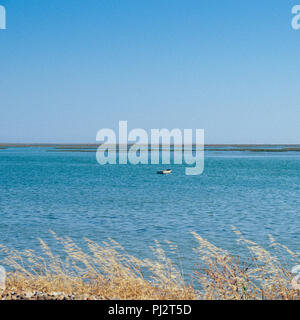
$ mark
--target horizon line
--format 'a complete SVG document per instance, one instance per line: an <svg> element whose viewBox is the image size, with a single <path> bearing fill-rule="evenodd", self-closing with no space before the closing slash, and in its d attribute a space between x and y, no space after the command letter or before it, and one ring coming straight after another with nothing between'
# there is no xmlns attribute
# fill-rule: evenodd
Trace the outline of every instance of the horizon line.
<svg viewBox="0 0 300 320"><path fill-rule="evenodd" d="M0 147L42 147L63 146L93 146L97 147L102 145L104 143L65 143L60 142L56 143L0 143ZM248 146L300 146L300 143L205 143L204 146L239 146L243 147ZM138 145L143 146L151 146L151 143L146 144L146 143L137 144L135 143L127 143L128 146ZM156 144L152 146L180 146L180 144ZM112 146L122 146L127 144L121 144L117 143L115 144L109 144ZM199 144L191 143L193 144L188 144L188 146L194 146L199 145L201 146L203 144Z"/></svg>

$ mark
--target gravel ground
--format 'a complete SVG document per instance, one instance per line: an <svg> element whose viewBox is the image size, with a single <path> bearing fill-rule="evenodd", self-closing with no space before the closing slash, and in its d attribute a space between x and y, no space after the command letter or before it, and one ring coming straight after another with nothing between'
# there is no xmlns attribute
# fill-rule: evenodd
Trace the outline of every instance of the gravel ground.
<svg viewBox="0 0 300 320"><path fill-rule="evenodd" d="M63 292L57 292L47 293L35 291L33 292L19 292L9 291L5 291L1 293L0 294L0 300L104 300L104 297L100 297L88 295L87 294L79 295L72 294L70 295L66 294Z"/></svg>

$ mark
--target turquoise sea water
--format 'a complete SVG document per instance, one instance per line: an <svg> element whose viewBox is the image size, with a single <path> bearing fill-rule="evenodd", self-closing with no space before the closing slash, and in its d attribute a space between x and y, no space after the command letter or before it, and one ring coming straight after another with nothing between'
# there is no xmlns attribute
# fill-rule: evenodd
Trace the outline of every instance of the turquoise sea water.
<svg viewBox="0 0 300 320"><path fill-rule="evenodd" d="M16 249L39 249L38 238L42 238L56 249L56 243L48 230L52 230L61 236L69 236L79 244L83 243L83 237L99 242L112 238L120 243L130 252L142 258L149 256L149 246L154 244L155 239L163 243L166 239L176 243L186 272L190 272L195 263L192 249L198 245L189 231L195 231L215 244L237 254L243 254L243 248L237 244L235 235L231 229L231 225L237 227L246 237L268 247L268 234L272 234L277 240L294 250L299 252L300 236L300 152L269 152L209 151L205 152L205 170L201 176L185 176L184 165L169 165L173 170L172 175L165 176L157 175L156 171L165 166L141 165L114 165L100 166L96 161L95 153L75 152L48 152L49 148L33 148L10 148L6 150L0 150L0 243Z"/></svg>

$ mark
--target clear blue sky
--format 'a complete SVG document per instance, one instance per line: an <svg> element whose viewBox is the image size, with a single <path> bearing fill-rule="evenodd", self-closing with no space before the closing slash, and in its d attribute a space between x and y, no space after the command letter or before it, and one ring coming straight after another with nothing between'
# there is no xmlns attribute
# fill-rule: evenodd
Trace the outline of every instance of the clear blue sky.
<svg viewBox="0 0 300 320"><path fill-rule="evenodd" d="M292 7L300 1L272 0L117 0L0 0L7 10L7 30L0 30L0 142L94 142L98 130L104 127L116 128L119 120L128 120L130 128L204 128L206 133L206 143L300 143L300 32L291 29Z"/></svg>

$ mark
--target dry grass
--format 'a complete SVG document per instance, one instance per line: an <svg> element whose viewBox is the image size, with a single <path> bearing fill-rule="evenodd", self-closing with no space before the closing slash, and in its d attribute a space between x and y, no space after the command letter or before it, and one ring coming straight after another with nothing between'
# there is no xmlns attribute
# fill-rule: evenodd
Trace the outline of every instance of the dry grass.
<svg viewBox="0 0 300 320"><path fill-rule="evenodd" d="M87 254L69 238L62 238L53 233L57 241L61 244L66 256L63 260L54 254L44 241L40 239L43 255L38 257L32 250L19 252L0 245L0 251L6 256L1 263L13 272L8 272L6 294L13 291L22 294L28 292L42 292L50 295L54 292L63 293L67 299L72 295L76 297L84 296L96 299L136 299L140 300L149 299L154 300L158 299L166 300L223 299L248 300L259 299L281 299L290 300L299 299L300 291L292 289L291 285L293 277L288 267L281 264L279 259L257 244L244 238L240 232L234 229L239 238L239 242L243 243L249 250L251 257L248 261L243 261L224 250L215 246L195 233L192 233L200 245L194 250L197 255L197 267L193 275L194 281L200 282L199 291L187 284L179 267L170 260L158 242L153 249L155 260L146 259L141 260L127 253L119 244L112 240L99 245L91 240L85 239L89 249ZM290 261L295 265L300 264L299 253L295 253L270 238L272 247L281 254L283 250L290 255ZM171 243L170 248L175 249Z"/></svg>

